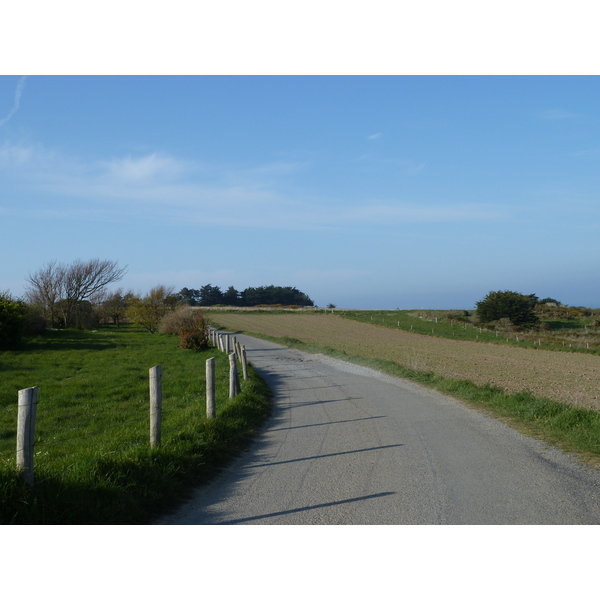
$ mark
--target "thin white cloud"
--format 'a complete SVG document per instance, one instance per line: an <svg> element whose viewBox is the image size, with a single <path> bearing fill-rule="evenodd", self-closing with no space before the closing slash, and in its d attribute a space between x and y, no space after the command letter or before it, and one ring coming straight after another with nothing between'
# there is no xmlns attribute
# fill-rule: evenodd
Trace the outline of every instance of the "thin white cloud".
<svg viewBox="0 0 600 600"><path fill-rule="evenodd" d="M0 127L7 123L14 115L20 107L20 102L24 87L25 86L26 76L22 76L19 80L16 87L12 109L6 117L0 120Z"/></svg>
<svg viewBox="0 0 600 600"><path fill-rule="evenodd" d="M547 120L564 120L578 118L582 115L580 115L567 110L561 109L548 109L539 113L539 118Z"/></svg>
<svg viewBox="0 0 600 600"><path fill-rule="evenodd" d="M0 147L0 168L9 168L20 167L30 163L34 156L35 151L33 147L19 144L12 144L5 141Z"/></svg>
<svg viewBox="0 0 600 600"><path fill-rule="evenodd" d="M178 160L172 157L162 155L155 153L145 156L134 158L130 156L111 160L107 163L101 165L106 169L105 176L107 180L120 181L120 182L137 184L142 183L150 183L158 180L173 179L179 178L189 170L191 165L184 161Z"/></svg>
<svg viewBox="0 0 600 600"><path fill-rule="evenodd" d="M469 221L490 221L507 218L506 212L502 209L467 203L454 203L443 205L425 205L402 202L392 204L380 202L379 203L367 204L350 208L343 216L343 220L351 222L380 224L393 223L407 223L426 222L431 223Z"/></svg>
<svg viewBox="0 0 600 600"><path fill-rule="evenodd" d="M382 136L382 134L383 133L379 132L368 136L367 140L373 140L380 139Z"/></svg>
<svg viewBox="0 0 600 600"><path fill-rule="evenodd" d="M404 170L404 174L408 176L415 176L419 174L424 171L427 165L427 162L416 163L412 161L402 161L402 167Z"/></svg>
<svg viewBox="0 0 600 600"><path fill-rule="evenodd" d="M200 164L164 154L152 153L136 157L129 156L103 161L72 160L39 147L4 144L0 149L0 167L4 166L7 176L34 191L41 192L40 201L28 210L47 217L83 219L87 215L109 221L119 217L138 217L182 224L209 224L221 227L240 227L258 229L309 230L315 231L358 227L365 224L391 226L409 223L428 223L493 220L507 216L498 208L460 203L421 205L405 200L373 200L369 198L348 200L341 211L339 198L306 196L289 183L289 177L305 168L304 164L278 162L243 167ZM409 163L409 174L418 174L426 165ZM12 211L26 210L24 206L11 206Z"/></svg>

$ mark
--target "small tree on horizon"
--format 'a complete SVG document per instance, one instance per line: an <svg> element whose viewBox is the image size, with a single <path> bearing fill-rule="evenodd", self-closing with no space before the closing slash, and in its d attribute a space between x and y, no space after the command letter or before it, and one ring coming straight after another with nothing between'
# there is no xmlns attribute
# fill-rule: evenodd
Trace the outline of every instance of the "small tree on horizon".
<svg viewBox="0 0 600 600"><path fill-rule="evenodd" d="M477 310L477 314L482 323L488 323L502 319L507 317L514 325L521 326L534 326L540 321L534 311L535 306L537 302L537 298L534 294L526 295L515 292L506 290L504 291L492 291L487 294L484 299L476 303Z"/></svg>

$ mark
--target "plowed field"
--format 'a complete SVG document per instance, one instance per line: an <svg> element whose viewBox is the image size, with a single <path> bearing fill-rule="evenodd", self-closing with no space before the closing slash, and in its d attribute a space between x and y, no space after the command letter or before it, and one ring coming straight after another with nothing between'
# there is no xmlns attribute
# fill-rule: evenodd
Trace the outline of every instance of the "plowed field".
<svg viewBox="0 0 600 600"><path fill-rule="evenodd" d="M429 371L450 378L467 379L481 385L488 383L510 392L529 390L534 394L577 406L600 411L600 356L572 353L504 347L498 345L436 338L354 321L333 315L324 314L247 314L222 312L210 315L211 320L226 328L278 337L295 338L304 342L331 346L352 355L390 360L416 370Z"/></svg>

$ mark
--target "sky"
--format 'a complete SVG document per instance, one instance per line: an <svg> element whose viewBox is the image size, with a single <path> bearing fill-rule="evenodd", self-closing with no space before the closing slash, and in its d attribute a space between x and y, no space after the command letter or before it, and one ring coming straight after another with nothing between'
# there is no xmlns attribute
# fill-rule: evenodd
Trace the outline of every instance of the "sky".
<svg viewBox="0 0 600 600"><path fill-rule="evenodd" d="M186 67L177 72L146 75L147 66L121 74L113 61L104 69L23 65L0 76L0 288L20 297L26 289L26 278L52 260L67 263L94 258L114 260L128 272L116 287L144 294L158 284L197 289L206 284L241 289L266 285L295 286L319 305L358 309L471 308L490 291L504 289L556 299L571 306L600 307L600 167L600 78L594 74L549 74L545 66L522 75L511 62L507 70L417 68L398 73L345 67L321 75L313 60L305 69L231 69L228 62L217 75Z"/></svg>

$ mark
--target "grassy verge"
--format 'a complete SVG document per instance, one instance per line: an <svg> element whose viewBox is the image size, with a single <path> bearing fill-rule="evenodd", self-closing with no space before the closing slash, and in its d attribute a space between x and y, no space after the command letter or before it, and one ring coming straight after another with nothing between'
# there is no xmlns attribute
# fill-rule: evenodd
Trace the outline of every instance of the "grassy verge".
<svg viewBox="0 0 600 600"><path fill-rule="evenodd" d="M242 393L232 400L228 398L228 357L214 349L200 353L179 349L177 338L150 334L134 327L102 329L96 332L56 331L34 340L21 351L0 353L1 388L0 393L0 524L144 524L176 506L193 487L208 480L248 443L270 412L270 390L251 368L248 381L242 383ZM35 484L30 490L15 476L16 410L17 390L35 385L40 386L35 441ZM159 364L163 366L163 421L161 446L152 450L149 443L148 368ZM204 371L206 358L216 357L216 385L217 419L206 420Z"/></svg>
<svg viewBox="0 0 600 600"><path fill-rule="evenodd" d="M510 425L523 433L543 440L564 450L575 454L584 461L596 467L600 467L600 413L567 405L547 398L537 397L527 391L516 393L507 393L499 387L488 385L478 385L470 381L447 378L437 375L430 371L422 371L411 369L388 360L350 355L334 347L303 342L297 339L288 337L276 338L253 332L242 332L307 352L324 354L350 362L375 369L388 374L420 384L463 401Z"/></svg>

